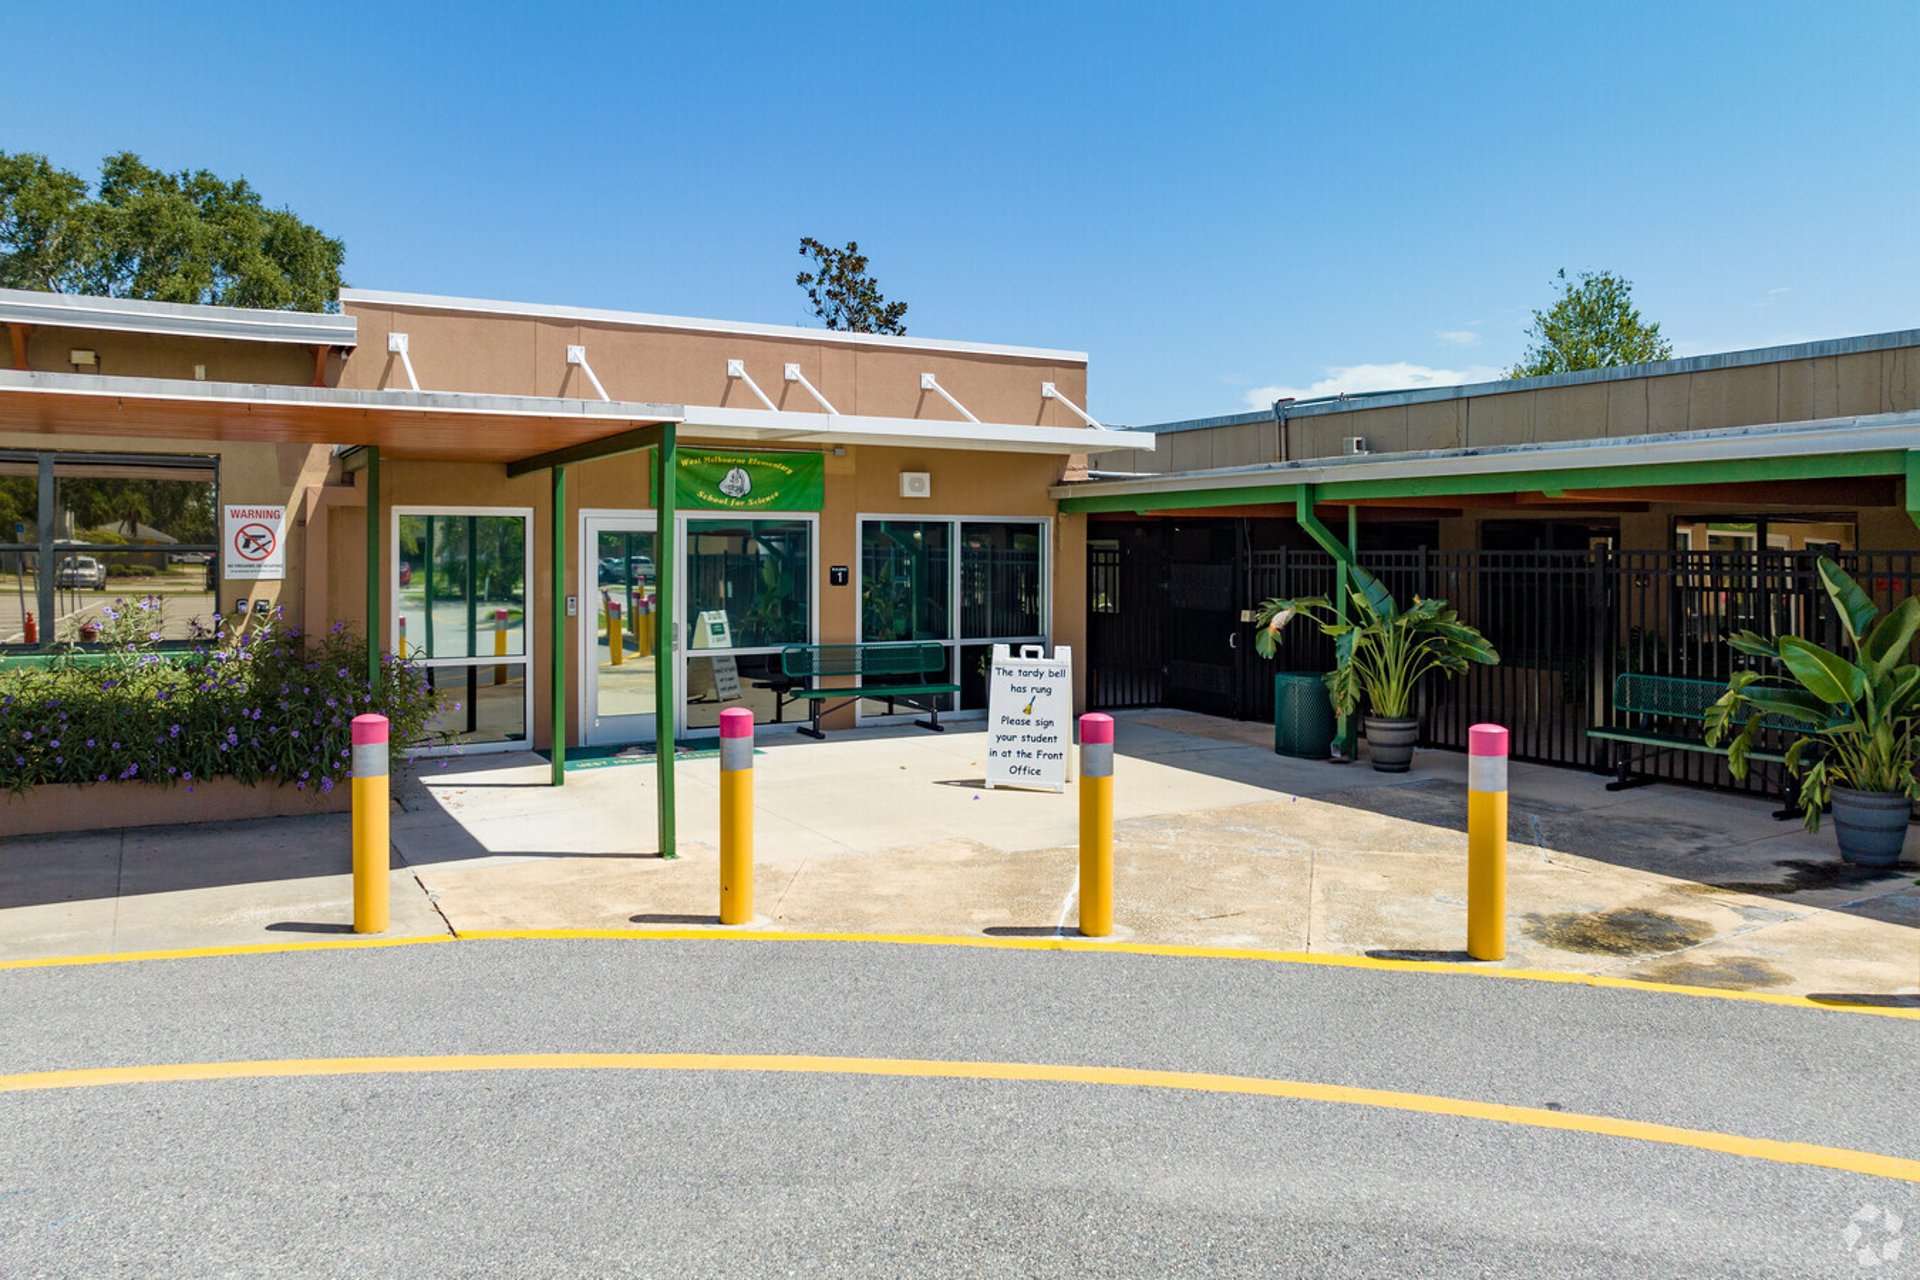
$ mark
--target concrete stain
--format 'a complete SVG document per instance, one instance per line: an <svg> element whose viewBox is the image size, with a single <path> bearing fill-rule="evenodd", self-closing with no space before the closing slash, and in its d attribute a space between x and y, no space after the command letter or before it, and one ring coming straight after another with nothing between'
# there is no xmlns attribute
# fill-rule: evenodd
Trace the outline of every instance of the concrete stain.
<svg viewBox="0 0 1920 1280"><path fill-rule="evenodd" d="M1778 896L1836 888L1852 888L1878 885L1911 875L1913 869L1907 864L1891 867L1862 867L1839 859L1818 861L1789 859L1776 862L1775 866L1784 869L1784 878L1778 881L1724 882L1703 883L1693 892L1706 893L1741 893L1765 896Z"/></svg>
<svg viewBox="0 0 1920 1280"><path fill-rule="evenodd" d="M1624 908L1611 911L1528 916L1525 930L1531 938L1557 949L1578 953L1621 956L1672 951L1698 944L1714 936L1712 928L1703 922L1648 909Z"/></svg>
<svg viewBox="0 0 1920 1280"><path fill-rule="evenodd" d="M1725 957L1708 961L1672 959L1635 973L1635 977L1669 984L1746 990L1787 985L1791 980L1790 975L1755 957Z"/></svg>

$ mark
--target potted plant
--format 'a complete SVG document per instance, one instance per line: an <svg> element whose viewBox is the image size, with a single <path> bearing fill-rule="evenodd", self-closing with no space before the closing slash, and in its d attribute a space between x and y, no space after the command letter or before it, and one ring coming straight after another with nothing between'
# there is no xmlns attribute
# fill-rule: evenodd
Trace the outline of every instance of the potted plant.
<svg viewBox="0 0 1920 1280"><path fill-rule="evenodd" d="M1727 641L1736 652L1768 662L1770 667L1735 672L1726 691L1705 713L1707 743L1728 742L1728 766L1736 778L1745 778L1755 737L1764 728L1797 735L1785 754L1787 768L1802 781L1799 797L1809 831L1817 831L1823 808L1831 804L1842 859L1861 865L1894 865L1902 853L1913 799L1920 797L1915 777L1916 728L1920 728L1920 667L1907 662L1908 647L1920 628L1920 599L1909 598L1884 616L1854 580L1831 559L1822 556L1816 571L1840 622L1850 659L1790 633L1770 640L1749 631L1735 632Z"/></svg>
<svg viewBox="0 0 1920 1280"><path fill-rule="evenodd" d="M1352 617L1341 620L1326 597L1265 600L1256 614L1255 648L1263 656L1272 657L1283 628L1296 616L1306 615L1335 641L1336 669L1325 676L1335 709L1342 718L1353 714L1365 698L1365 732L1374 769L1385 772L1404 772L1409 768L1419 728L1413 702L1419 680L1432 670L1451 678L1475 663L1498 664L1498 653L1477 629L1461 620L1445 600L1415 598L1412 606L1402 611L1382 583L1359 566L1349 566Z"/></svg>

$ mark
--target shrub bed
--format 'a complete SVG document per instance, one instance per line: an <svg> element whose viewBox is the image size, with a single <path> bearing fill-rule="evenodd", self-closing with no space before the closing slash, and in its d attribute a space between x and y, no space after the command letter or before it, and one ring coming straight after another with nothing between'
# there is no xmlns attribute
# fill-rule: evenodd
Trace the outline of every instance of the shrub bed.
<svg viewBox="0 0 1920 1280"><path fill-rule="evenodd" d="M43 783L138 782L166 786L225 776L247 784L282 783L327 793L350 777L350 720L373 711L388 716L398 764L398 747L427 743L434 702L424 670L385 654L377 689L367 679L364 642L342 626L312 637L279 625L279 615L238 631L220 628L199 634L189 649L161 649L161 600L150 597L106 609L99 649L69 649L47 663L0 659L0 787L19 793Z"/></svg>

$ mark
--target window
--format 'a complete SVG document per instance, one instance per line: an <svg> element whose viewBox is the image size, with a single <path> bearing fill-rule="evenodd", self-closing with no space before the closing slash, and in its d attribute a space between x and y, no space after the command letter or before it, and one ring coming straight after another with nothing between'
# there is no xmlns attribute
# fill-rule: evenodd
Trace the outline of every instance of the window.
<svg viewBox="0 0 1920 1280"><path fill-rule="evenodd" d="M185 642L199 629L213 626L219 553L217 459L205 456L0 451L0 645L18 646L89 640L115 598L157 598L163 642ZM27 641L27 616L33 617L34 641Z"/></svg>
<svg viewBox="0 0 1920 1280"><path fill-rule="evenodd" d="M685 636L685 717L688 731L717 729L720 711L731 705L752 709L757 720L773 722L778 713L774 691L764 686L780 674L780 648L812 641L814 520L791 518L704 517L687 519L684 526L686 577L682 618Z"/></svg>
<svg viewBox="0 0 1920 1280"><path fill-rule="evenodd" d="M861 638L863 642L925 640L943 641L950 651L952 676L962 693L940 698L941 710L983 710L986 702L987 673L993 643L1030 644L1046 642L1049 581L1045 552L1049 524L1037 520L901 519L874 517L861 520ZM862 716L886 716L890 711L884 702L862 702Z"/></svg>
<svg viewBox="0 0 1920 1280"><path fill-rule="evenodd" d="M530 512L400 509L395 511L393 541L395 629L390 639L395 651L422 663L439 698L433 728L463 745L501 744L524 745L529 736L529 630L527 623Z"/></svg>

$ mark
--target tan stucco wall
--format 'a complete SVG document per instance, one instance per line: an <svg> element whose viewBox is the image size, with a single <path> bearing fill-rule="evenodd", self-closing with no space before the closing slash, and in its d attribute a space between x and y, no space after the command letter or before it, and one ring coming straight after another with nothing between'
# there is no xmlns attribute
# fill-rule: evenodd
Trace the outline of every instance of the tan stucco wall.
<svg viewBox="0 0 1920 1280"><path fill-rule="evenodd" d="M480 393L597 398L582 370L565 362L567 345L585 345L588 363L614 400L752 409L765 408L741 381L726 377L727 360L742 359L750 376L780 409L814 412L820 407L799 384L784 381L783 366L795 362L841 413L964 422L935 392L920 390L920 374L928 372L982 421L1075 428L1085 425L1057 402L1041 399L1040 383L1051 381L1078 405L1086 404L1086 364L999 354L949 352L851 341L644 327L620 324L350 303L344 309L359 320L358 347L339 373L339 386L364 389L406 387L405 370L387 348L389 332L407 332L410 358L422 388Z"/></svg>
<svg viewBox="0 0 1920 1280"><path fill-rule="evenodd" d="M27 337L28 367L37 371L92 374L103 376L195 380L197 366L204 366L206 381L306 385L313 381L314 357L311 347L279 343L180 338L89 329L32 326ZM76 366L69 361L72 350L93 350L97 356L97 366ZM12 351L0 334L0 367L11 367Z"/></svg>

